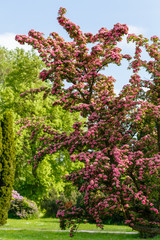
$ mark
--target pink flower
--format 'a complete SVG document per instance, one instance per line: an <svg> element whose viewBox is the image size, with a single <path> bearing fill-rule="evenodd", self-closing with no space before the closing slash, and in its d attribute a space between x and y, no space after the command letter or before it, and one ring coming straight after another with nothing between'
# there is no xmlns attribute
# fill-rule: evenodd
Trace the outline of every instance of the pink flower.
<svg viewBox="0 0 160 240"><path fill-rule="evenodd" d="M94 185L94 181L92 179L90 182L91 185Z"/></svg>

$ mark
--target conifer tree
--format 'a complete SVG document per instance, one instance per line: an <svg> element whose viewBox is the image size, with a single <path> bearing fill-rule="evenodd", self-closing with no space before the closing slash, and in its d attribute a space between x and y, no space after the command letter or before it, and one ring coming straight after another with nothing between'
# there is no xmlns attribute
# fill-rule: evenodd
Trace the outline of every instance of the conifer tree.
<svg viewBox="0 0 160 240"><path fill-rule="evenodd" d="M0 158L1 160L2 152L2 132L1 119L0 120ZM0 171L1 173L2 166L1 161L0 164Z"/></svg>
<svg viewBox="0 0 160 240"><path fill-rule="evenodd" d="M14 144L13 123L13 117L11 112L5 112L3 115L3 119L1 120L0 135L1 138L0 143L1 150L0 153L0 204L0 225L4 225L6 223L8 216L8 212L10 205L11 196L14 178L15 162L15 148Z"/></svg>

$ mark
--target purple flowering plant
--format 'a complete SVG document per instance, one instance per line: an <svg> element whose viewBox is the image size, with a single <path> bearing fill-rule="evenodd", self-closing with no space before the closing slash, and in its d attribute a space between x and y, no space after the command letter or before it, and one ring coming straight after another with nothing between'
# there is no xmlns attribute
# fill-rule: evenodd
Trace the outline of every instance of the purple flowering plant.
<svg viewBox="0 0 160 240"><path fill-rule="evenodd" d="M10 208L9 213L9 217L16 218L25 219L38 218L39 216L39 211L37 206L35 202L28 199L20 195L17 191L13 190L12 193L11 205Z"/></svg>

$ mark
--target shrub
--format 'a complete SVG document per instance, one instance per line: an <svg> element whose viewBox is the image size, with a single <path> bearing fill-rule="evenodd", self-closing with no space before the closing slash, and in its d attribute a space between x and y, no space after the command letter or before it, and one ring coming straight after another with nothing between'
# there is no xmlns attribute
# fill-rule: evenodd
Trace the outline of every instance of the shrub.
<svg viewBox="0 0 160 240"><path fill-rule="evenodd" d="M49 192L48 196L44 196L44 197L40 204L41 206L42 211L45 210L45 214L44 217L56 217L56 216L58 209L57 200L60 200L64 202L65 206L69 207L67 206L74 205L79 205L78 201L79 199L80 193L78 191L71 189L71 191L70 192L65 189L65 191L58 196L58 195L55 189L54 188ZM70 188L68 186L67 190Z"/></svg>
<svg viewBox="0 0 160 240"><path fill-rule="evenodd" d="M44 196L44 197L40 204L41 204L41 209L45 211L45 213L44 217L56 217L56 214L58 210L58 207L56 203L58 199L58 196L56 191L54 188L49 192L48 196Z"/></svg>
<svg viewBox="0 0 160 240"><path fill-rule="evenodd" d="M20 195L17 191L13 190L12 192L12 196L11 205L9 212L9 217L12 218L29 219L33 218L37 218L39 217L39 213L38 208L35 202L28 199Z"/></svg>

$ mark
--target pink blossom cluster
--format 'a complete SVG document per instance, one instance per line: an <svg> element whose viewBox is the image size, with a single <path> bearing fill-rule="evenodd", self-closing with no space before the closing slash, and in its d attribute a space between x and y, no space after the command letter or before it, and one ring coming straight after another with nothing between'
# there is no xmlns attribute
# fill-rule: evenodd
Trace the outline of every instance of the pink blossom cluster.
<svg viewBox="0 0 160 240"><path fill-rule="evenodd" d="M22 97L28 94L29 93L36 93L47 90L49 89L46 87L41 87L39 88L27 90L19 95Z"/></svg>

